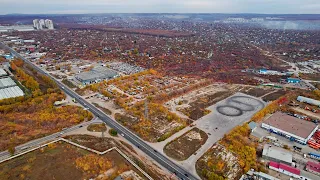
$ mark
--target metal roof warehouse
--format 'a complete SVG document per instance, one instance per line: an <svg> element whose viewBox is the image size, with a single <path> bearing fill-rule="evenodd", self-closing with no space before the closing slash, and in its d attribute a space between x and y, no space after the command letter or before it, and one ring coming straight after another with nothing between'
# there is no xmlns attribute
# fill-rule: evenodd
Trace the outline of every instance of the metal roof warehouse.
<svg viewBox="0 0 320 180"><path fill-rule="evenodd" d="M25 95L24 94L23 91L17 86L13 86L15 87L4 88L6 89L0 89L0 100L3 99L16 97Z"/></svg>
<svg viewBox="0 0 320 180"><path fill-rule="evenodd" d="M87 84L95 83L105 79L109 79L113 78L119 74L115 71L108 68L98 66L98 67L93 68L91 71L81 73L75 76L75 78L79 80L82 84L86 85Z"/></svg>
<svg viewBox="0 0 320 180"><path fill-rule="evenodd" d="M16 83L9 77L4 78L0 79L0 89L2 89L8 87L16 86Z"/></svg>
<svg viewBox="0 0 320 180"><path fill-rule="evenodd" d="M261 126L269 131L288 138L291 140L293 140L302 144L306 144L307 142L318 128L318 125L317 125L312 122L307 121L303 120L297 118L280 112L276 112L262 123Z"/></svg>
<svg viewBox="0 0 320 180"><path fill-rule="evenodd" d="M266 144L265 143L263 150L262 157L266 159L273 161L290 165L292 164L292 153L291 153L288 151Z"/></svg>

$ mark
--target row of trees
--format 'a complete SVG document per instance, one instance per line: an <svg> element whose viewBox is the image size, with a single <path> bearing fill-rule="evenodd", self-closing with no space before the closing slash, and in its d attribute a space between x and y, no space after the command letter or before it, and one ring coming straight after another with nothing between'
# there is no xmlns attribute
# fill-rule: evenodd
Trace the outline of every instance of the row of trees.
<svg viewBox="0 0 320 180"><path fill-rule="evenodd" d="M35 90L39 89L39 83L31 76L24 72L21 68L24 64L23 60L19 59L16 59L10 62L11 69L15 74L17 78L24 86L32 91L37 91Z"/></svg>
<svg viewBox="0 0 320 180"><path fill-rule="evenodd" d="M271 114L279 110L284 107L284 105L288 103L288 98L284 97L282 97L272 102L265 107L261 110L256 113L251 119L253 121L257 122L262 120L267 114Z"/></svg>

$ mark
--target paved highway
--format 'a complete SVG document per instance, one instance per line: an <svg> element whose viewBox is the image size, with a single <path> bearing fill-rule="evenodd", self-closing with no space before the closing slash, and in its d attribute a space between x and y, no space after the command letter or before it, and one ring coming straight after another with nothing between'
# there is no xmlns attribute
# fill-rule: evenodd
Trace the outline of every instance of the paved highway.
<svg viewBox="0 0 320 180"><path fill-rule="evenodd" d="M70 96L76 99L76 101L83 105L83 106L87 108L97 117L106 123L107 125L116 130L121 134L124 134L124 138L125 138L152 158L164 167L173 173L181 179L185 179L196 180L197 178L183 168L177 165L170 160L162 154L157 151L147 144L143 140L133 133L111 118L107 115L91 104L85 100L83 98L63 84L55 79L40 68L22 56L14 50L4 44L0 41L0 48L1 46L11 51L10 52L15 56L20 58L30 65L39 72L48 76L54 80L62 90Z"/></svg>

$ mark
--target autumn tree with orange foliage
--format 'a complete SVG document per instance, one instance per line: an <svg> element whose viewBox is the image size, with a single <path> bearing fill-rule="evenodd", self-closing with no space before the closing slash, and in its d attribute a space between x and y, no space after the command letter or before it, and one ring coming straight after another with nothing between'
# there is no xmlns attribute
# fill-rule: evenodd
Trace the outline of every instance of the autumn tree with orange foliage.
<svg viewBox="0 0 320 180"><path fill-rule="evenodd" d="M97 175L105 172L109 169L113 167L112 161L106 158L107 157L100 156L93 154L89 154L82 157L77 158L75 162L76 162L77 169L78 168L85 172L90 172L90 174L97 174Z"/></svg>
<svg viewBox="0 0 320 180"><path fill-rule="evenodd" d="M65 94L58 88L54 81L44 75L36 74L32 68L25 72L23 68L23 61L22 63L18 60L14 60L11 65L15 71L16 78L21 81L23 85L32 91L32 96L24 96L0 100L0 129L1 133L0 140L0 150L5 150L9 147L15 146L51 133L57 132L66 127L71 126L83 121L92 119L93 115L80 107L74 106L56 107L53 105L55 101L59 101L65 98ZM41 81L41 86L46 86L47 87L46 91L41 91L39 88ZM31 73L36 75L39 82L34 79ZM15 138L17 141L10 141L11 138Z"/></svg>
<svg viewBox="0 0 320 180"><path fill-rule="evenodd" d="M286 97L282 97L272 102L265 107L261 110L256 113L251 119L253 121L258 122L262 120L267 114L271 114L279 110L287 103L288 103L288 99Z"/></svg>
<svg viewBox="0 0 320 180"><path fill-rule="evenodd" d="M246 124L242 126L238 126L231 131L231 132L227 134L220 140L220 144L226 147L229 151L233 152L238 155L239 161L240 166L242 167L244 172L246 172L251 168L257 169L256 145L248 139L250 132L250 130L247 124Z"/></svg>

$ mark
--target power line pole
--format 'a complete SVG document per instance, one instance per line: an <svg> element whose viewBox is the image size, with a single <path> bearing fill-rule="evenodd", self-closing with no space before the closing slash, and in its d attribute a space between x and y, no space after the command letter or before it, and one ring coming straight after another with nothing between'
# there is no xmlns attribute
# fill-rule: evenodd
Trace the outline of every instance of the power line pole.
<svg viewBox="0 0 320 180"><path fill-rule="evenodd" d="M145 119L148 120L148 100L146 97L145 104Z"/></svg>

